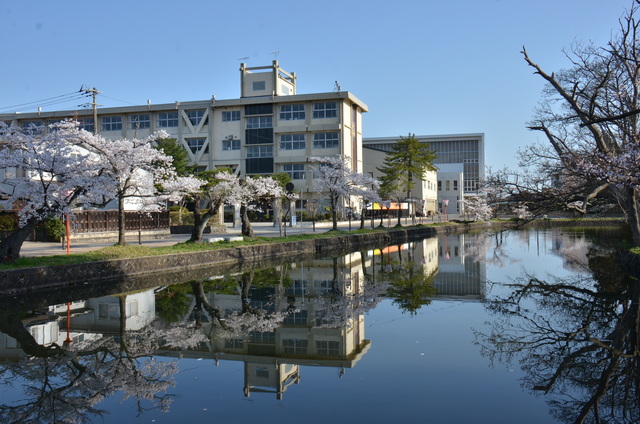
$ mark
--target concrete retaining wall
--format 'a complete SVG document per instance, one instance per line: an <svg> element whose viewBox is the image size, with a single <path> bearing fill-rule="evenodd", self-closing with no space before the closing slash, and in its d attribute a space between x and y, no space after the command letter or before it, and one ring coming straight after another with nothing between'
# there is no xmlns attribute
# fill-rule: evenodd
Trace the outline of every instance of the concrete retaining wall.
<svg viewBox="0 0 640 424"><path fill-rule="evenodd" d="M278 258L289 258L294 261L302 255L331 256L367 248L407 242L435 236L437 232L434 228L405 229L392 231L350 235L280 243L262 244L224 249L157 256L76 264L8 270L0 270L0 296L87 284L103 284L142 275L191 270L206 267L241 264L248 266L259 265L266 265L272 260Z"/></svg>
<svg viewBox="0 0 640 424"><path fill-rule="evenodd" d="M497 229L518 227L512 220L507 222L475 223L460 225L445 225L437 227L421 227L363 234L353 234L293 242L264 244L216 250L137 258L55 266L6 270L0 270L0 298L18 294L31 293L73 286L91 286L97 284L117 286L126 280L134 278L152 281L156 275L156 280L179 282L202 277L217 272L267 266L273 263L293 262L314 256L319 257L338 255L355 251L407 242L435 236L439 233L458 233L474 229L491 228ZM564 220L541 220L528 224L538 226L612 226L619 225L624 221L604 220L581 220L572 221ZM162 272L162 279L157 277Z"/></svg>

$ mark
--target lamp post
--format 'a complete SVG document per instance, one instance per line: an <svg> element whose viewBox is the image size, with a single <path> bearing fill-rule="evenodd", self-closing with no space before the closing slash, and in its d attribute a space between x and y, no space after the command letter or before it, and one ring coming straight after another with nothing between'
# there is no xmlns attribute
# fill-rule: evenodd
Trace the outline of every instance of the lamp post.
<svg viewBox="0 0 640 424"><path fill-rule="evenodd" d="M443 200L444 214L444 220L446 223L447 219L447 208L449 201L449 199L445 199Z"/></svg>

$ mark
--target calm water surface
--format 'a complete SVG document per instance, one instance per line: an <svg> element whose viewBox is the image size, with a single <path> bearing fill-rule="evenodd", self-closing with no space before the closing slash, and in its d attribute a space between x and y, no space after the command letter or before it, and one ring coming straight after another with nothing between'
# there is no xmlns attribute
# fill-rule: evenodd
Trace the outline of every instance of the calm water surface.
<svg viewBox="0 0 640 424"><path fill-rule="evenodd" d="M88 298L70 298L69 304L8 306L0 315L1 373L0 422L61 422L148 423L204 422L229 423L300 421L307 423L345 422L524 423L595 422L596 413L602 422L638 422L638 326L639 292L633 279L619 269L614 246L623 236L609 230L582 231L567 229L455 235L359 252L336 258L316 259L233 275L213 275L208 279L167 286L161 281L146 290Z"/></svg>

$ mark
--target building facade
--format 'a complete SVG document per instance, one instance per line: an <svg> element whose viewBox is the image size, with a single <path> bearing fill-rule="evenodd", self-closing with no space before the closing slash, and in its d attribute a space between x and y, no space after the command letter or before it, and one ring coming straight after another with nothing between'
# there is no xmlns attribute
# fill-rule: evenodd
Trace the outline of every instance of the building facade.
<svg viewBox="0 0 640 424"><path fill-rule="evenodd" d="M362 172L362 114L368 110L368 106L348 91L310 94L296 94L296 73L288 73L281 68L276 60L271 66L251 67L242 64L240 68L241 97L236 99L190 101L155 105L151 104L90 110L0 114L0 121L25 128L31 125L46 125L67 118L76 119L85 130L98 133L107 139L142 138L158 130L163 130L182 144L188 152L191 163L200 171L222 168L230 168L240 175L267 175L284 171L291 176L295 191L305 200L313 196L313 176L309 168L309 157L348 156L355 171Z"/></svg>
<svg viewBox="0 0 640 424"><path fill-rule="evenodd" d="M444 201L448 199L447 214L460 214L464 213L461 202L467 196L477 195L480 182L485 178L485 156L484 133L470 133L468 134L438 135L415 135L417 139L428 144L437 156L433 163L438 169L437 176L437 189L438 209L440 213L444 213ZM380 152L389 152L399 137L376 137L363 139L363 155L368 167L376 168L382 166L382 162ZM416 192L415 196L420 197L422 193Z"/></svg>

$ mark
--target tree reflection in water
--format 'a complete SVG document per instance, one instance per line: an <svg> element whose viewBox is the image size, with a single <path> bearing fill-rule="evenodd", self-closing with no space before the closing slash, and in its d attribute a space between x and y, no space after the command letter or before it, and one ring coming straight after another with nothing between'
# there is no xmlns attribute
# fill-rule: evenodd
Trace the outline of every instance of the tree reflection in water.
<svg viewBox="0 0 640 424"><path fill-rule="evenodd" d="M73 344L72 351L56 344L40 345L25 326L20 311L5 309L0 312L0 331L14 338L19 344L25 355L16 362L5 362L0 365L1 384L12 387L19 385L23 387L23 395L20 401L0 405L0 422L23 423L72 423L93 422L94 418L108 412L95 406L101 401L117 392L123 392L123 401L130 398L136 400L139 414L152 407L167 411L172 398L166 391L175 384L173 378L178 369L176 361L156 361L153 356L161 339L177 338L184 344L191 339L192 330L185 328L172 328L173 336L167 330L151 325L140 331L126 331L125 295L119 299L120 315L119 332L111 335L100 334L88 341Z"/></svg>
<svg viewBox="0 0 640 424"><path fill-rule="evenodd" d="M525 374L522 382L523 387L535 393L542 393L548 396L548 402L556 419L565 422L623 423L640 421L640 355L638 338L640 329L640 285L637 280L623 273L616 264L615 255L597 256L592 250L588 266L591 273L565 278L549 277L546 281L531 275L525 275L509 287L508 295L487 303L487 308L497 316L488 335L476 331L476 341L481 347L482 354L490 359L508 363L517 360Z"/></svg>

